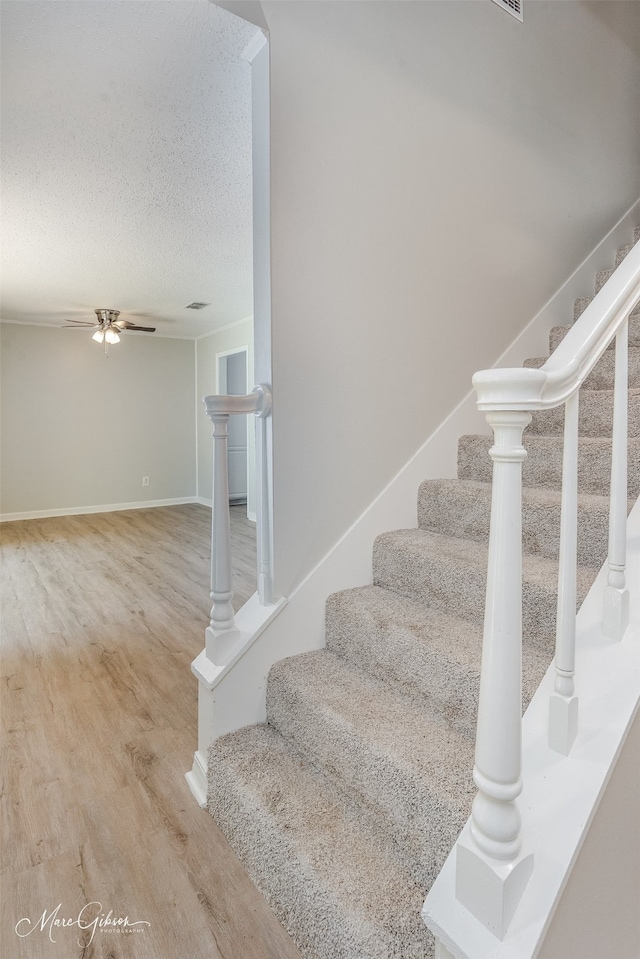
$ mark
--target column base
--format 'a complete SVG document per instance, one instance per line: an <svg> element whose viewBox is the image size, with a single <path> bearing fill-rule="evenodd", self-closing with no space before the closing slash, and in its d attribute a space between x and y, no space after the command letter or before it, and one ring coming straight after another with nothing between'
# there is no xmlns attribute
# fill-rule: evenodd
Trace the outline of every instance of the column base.
<svg viewBox="0 0 640 959"><path fill-rule="evenodd" d="M470 836L463 834L456 844L456 898L485 926L499 939L503 940L521 897L533 870L533 853L520 853L514 861L505 863L483 857Z"/></svg>
<svg viewBox="0 0 640 959"><path fill-rule="evenodd" d="M568 698L554 692L550 697L549 708L549 747L564 756L568 756L578 733L578 696L573 696Z"/></svg>
<svg viewBox="0 0 640 959"><path fill-rule="evenodd" d="M620 589L607 585L604 591L604 601L602 631L605 636L616 641L621 640L628 625L629 619L629 593L627 589Z"/></svg>

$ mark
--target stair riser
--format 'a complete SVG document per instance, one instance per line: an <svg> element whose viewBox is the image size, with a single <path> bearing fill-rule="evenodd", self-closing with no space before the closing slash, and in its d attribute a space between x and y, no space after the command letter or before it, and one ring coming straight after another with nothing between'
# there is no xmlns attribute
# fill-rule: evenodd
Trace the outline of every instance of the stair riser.
<svg viewBox="0 0 640 959"><path fill-rule="evenodd" d="M446 483L428 482L421 485L418 503L418 526L423 529L461 538L467 538L488 543L491 505L491 487L489 483L480 489ZM550 558L557 558L559 550L561 513L560 505L527 501L525 490L522 514L522 532L523 548L526 553L541 555ZM580 565L600 567L606 558L608 543L608 502L605 497L602 503L586 505L578 503L578 533L577 560Z"/></svg>
<svg viewBox="0 0 640 959"><path fill-rule="evenodd" d="M640 348L640 315L630 317L629 328L629 346L635 348ZM549 342L549 347L550 353L554 351L572 327L567 326L565 327L555 327L550 331ZM610 351L615 348L615 340L613 340L609 347Z"/></svg>
<svg viewBox="0 0 640 959"><path fill-rule="evenodd" d="M396 843L418 881L425 881L433 870L434 858L442 865L456 839L461 818L459 809L449 807L438 791L437 784L423 777L415 770L403 765L396 755L377 751L337 715L302 694L297 684L288 680L286 670L278 670L276 665L270 674L267 689L267 721L311 763L322 768L323 772L341 791L362 808L362 816L374 819L381 832ZM466 783L460 783L462 806L465 792L469 814L474 793L472 780L469 775Z"/></svg>
<svg viewBox="0 0 640 959"><path fill-rule="evenodd" d="M607 350L583 383L584 389L596 391L613 389L615 380L615 355L614 351ZM628 355L628 388L633 389L640 389L640 349L630 347ZM546 362L546 358L537 357L526 360L524 364L525 368L539 368Z"/></svg>
<svg viewBox="0 0 640 959"><path fill-rule="evenodd" d="M529 453L523 464L523 485L531 487L538 485L546 488L560 490L562 486L562 437L525 436L524 444ZM578 492L608 495L611 465L611 445L580 443L578 457ZM489 455L492 439L487 436L465 436L460 439L458 450L458 478L465 480L490 483L492 476L492 462ZM634 499L640 495L640 439L629 440L628 453L628 496Z"/></svg>
<svg viewBox="0 0 640 959"><path fill-rule="evenodd" d="M579 432L581 436L610 438L612 434L613 410L613 391L591 391L581 391L579 407ZM538 435L553 435L564 434L564 406L552 409L533 412L531 421L526 433ZM628 435L632 438L640 438L640 390L629 391L628 404Z"/></svg>

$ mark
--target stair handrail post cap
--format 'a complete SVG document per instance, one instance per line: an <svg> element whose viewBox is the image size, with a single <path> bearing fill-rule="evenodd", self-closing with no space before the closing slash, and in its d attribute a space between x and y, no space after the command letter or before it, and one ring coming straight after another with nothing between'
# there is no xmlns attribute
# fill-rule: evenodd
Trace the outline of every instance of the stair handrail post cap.
<svg viewBox="0 0 640 959"><path fill-rule="evenodd" d="M258 384L253 388L252 393L257 395L258 399L258 405L254 412L257 417L261 418L265 418L272 412L272 392L270 388L267 384Z"/></svg>
<svg viewBox="0 0 640 959"><path fill-rule="evenodd" d="M541 408L543 394L547 378L546 374L542 369L525 368L486 369L475 373L472 382L478 397L477 406L480 411L501 410L533 410Z"/></svg>

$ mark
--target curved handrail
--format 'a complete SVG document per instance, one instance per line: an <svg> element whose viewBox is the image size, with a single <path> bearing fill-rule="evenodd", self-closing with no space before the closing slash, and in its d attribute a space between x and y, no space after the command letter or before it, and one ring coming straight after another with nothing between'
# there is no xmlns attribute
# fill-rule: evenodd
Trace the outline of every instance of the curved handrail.
<svg viewBox="0 0 640 959"><path fill-rule="evenodd" d="M478 409L483 410L503 409L522 410L548 409L561 405L577 391L615 337L623 323L640 299L640 240L627 255L610 279L596 295L544 365L538 369L495 369L479 371L473 376L473 384L478 396Z"/></svg>
<svg viewBox="0 0 640 959"><path fill-rule="evenodd" d="M248 395L228 395L220 394L205 396L203 400L206 409L207 415L226 415L255 413L259 417L264 418L270 413L272 405L272 394L268 386L264 384L258 384Z"/></svg>

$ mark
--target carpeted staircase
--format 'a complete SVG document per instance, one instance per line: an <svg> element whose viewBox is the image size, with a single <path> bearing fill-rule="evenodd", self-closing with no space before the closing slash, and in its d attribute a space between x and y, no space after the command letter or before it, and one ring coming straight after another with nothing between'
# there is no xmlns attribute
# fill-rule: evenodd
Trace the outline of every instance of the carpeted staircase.
<svg viewBox="0 0 640 959"><path fill-rule="evenodd" d="M471 781L484 607L491 486L490 436L463 436L459 443L458 479L424 481L418 493L418 527L379 535L373 549L373 585L330 595L326 609L326 649L288 658L271 668L267 692L268 723L226 735L212 745L209 758L209 810L306 959L424 959L433 955L433 941L420 916L423 900L469 815L475 790ZM523 542L524 700L527 705L554 655L562 451L563 410L536 413L525 435ZM607 553L613 370L611 349L585 383L580 403L578 598L581 603ZM629 385L629 497L640 494L640 311L638 307L630 322ZM553 328L549 348L554 349L570 327ZM597 274L598 290L614 270ZM577 300L574 320L590 300ZM528 360L526 366L541 366L543 358ZM618 251L616 267L631 248Z"/></svg>

